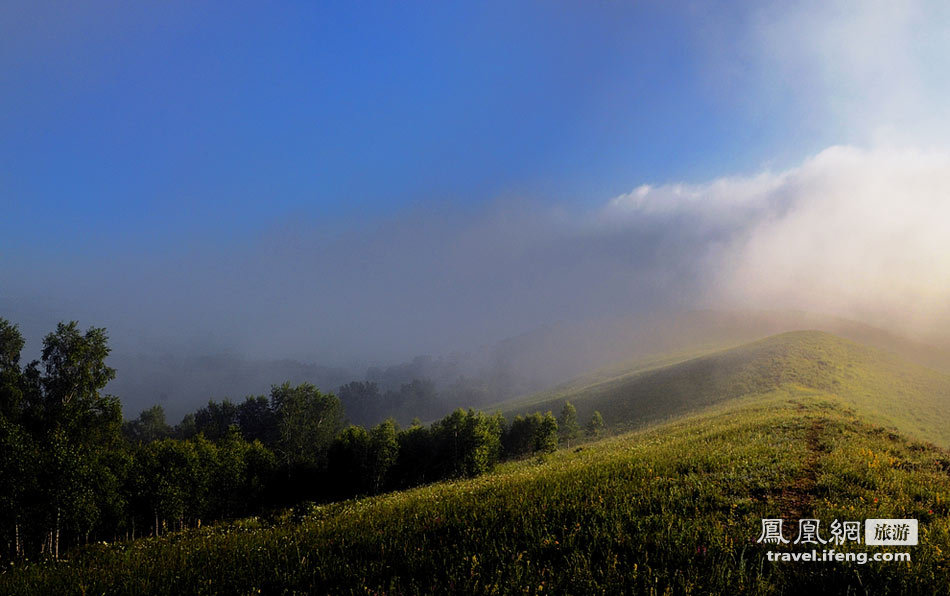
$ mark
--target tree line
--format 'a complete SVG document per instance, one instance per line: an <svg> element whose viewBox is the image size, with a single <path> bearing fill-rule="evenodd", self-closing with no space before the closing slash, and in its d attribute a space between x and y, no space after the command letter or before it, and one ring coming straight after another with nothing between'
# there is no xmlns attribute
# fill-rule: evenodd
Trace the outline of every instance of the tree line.
<svg viewBox="0 0 950 596"><path fill-rule="evenodd" d="M391 418L369 428L347 424L341 399L308 383L274 385L269 395L250 396L239 404L210 401L172 428L159 405L144 411L136 418L124 423L119 399L102 393L116 372L105 363L109 350L105 329L92 327L83 333L75 322L61 324L44 338L41 359L20 366L24 341L16 326L0 317L0 508L0 540L6 560L58 556L68 548L91 541L129 539L269 511L307 501L329 501L405 488L443 479L475 476L491 470L501 459L550 453L563 443L569 446L580 434L575 408L567 402L557 418L550 412L517 417L509 424L502 415L460 409L427 426L417 420L403 429ZM596 411L584 430L593 437L602 431L603 419Z"/></svg>

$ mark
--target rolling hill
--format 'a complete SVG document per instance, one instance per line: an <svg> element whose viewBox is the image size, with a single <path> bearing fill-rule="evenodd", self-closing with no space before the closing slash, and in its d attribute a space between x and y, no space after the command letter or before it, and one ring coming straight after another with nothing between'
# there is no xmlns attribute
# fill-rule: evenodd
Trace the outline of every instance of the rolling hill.
<svg viewBox="0 0 950 596"><path fill-rule="evenodd" d="M896 427L904 433L948 447L950 443L950 375L927 368L890 352L860 344L821 331L800 331L785 333L740 346L691 358L682 355L644 361L622 373L592 375L549 391L495 405L508 417L531 411L558 410L566 399L574 403L582 420L598 409L608 424L620 428L636 427L737 398L765 393L779 387L794 386L821 391L835 396L873 422Z"/></svg>
<svg viewBox="0 0 950 596"><path fill-rule="evenodd" d="M568 396L582 413L599 408L614 425L642 427L538 460L511 461L478 478L439 483L377 497L309 507L267 518L252 518L152 539L88 547L67 563L39 563L0 573L0 593L167 594L415 594L419 593L528 594L798 594L802 593L945 594L950 580L950 452L927 441L945 444L948 377L875 349L820 332L794 332L676 362L662 362L602 381L510 404L509 412L558 405ZM832 521L911 517L920 520L920 545L898 549L846 542L833 548L848 554L911 551L910 562L769 563L765 551L804 552L802 546L765 546L756 542L764 517L795 521L806 517L820 519L825 538Z"/></svg>

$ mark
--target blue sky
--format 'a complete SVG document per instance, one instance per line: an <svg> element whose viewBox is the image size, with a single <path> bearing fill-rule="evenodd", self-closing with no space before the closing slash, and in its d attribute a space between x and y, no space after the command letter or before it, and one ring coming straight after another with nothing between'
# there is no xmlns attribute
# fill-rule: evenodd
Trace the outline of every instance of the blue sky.
<svg viewBox="0 0 950 596"><path fill-rule="evenodd" d="M672 308L777 305L894 321L895 308L925 292L927 314L950 302L950 283L926 267L946 233L937 226L950 118L949 4L936 1L814 1L802 2L489 2L485 3L5 2L0 15L0 314L20 323L33 342L62 318L109 327L118 350L224 351L336 363L357 359L383 361L483 344L554 322ZM890 229L901 229L904 253L875 253ZM856 202L840 189L859 189L872 198ZM908 275L899 285L882 272L898 269ZM794 288L823 288L820 302ZM853 222L903 222L883 229Z"/></svg>
<svg viewBox="0 0 950 596"><path fill-rule="evenodd" d="M750 110L751 99L764 97L752 78L745 47L721 47L722 55L710 58L710 43L740 39L754 14L748 8L723 4L702 10L665 3L282 3L92 3L70 6L9 2L3 10L0 50L0 183L7 216L0 225L8 249L60 258L79 251L166 251L191 241L233 241L271 222L299 217L328 218L378 217L414 204L445 201L464 206L513 195L576 206L598 203L643 183L703 179L727 172L744 172L777 160L797 159L830 143L820 134L802 135L801 113L780 98Z"/></svg>

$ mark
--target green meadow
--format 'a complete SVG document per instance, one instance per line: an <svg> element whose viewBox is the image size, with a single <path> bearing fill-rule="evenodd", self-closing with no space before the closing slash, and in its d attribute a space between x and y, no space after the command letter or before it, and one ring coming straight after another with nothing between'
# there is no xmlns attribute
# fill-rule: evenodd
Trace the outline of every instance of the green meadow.
<svg viewBox="0 0 950 596"><path fill-rule="evenodd" d="M801 331L781 334L733 348L705 353L693 357L683 354L630 363L627 371L621 372L612 367L555 390L498 404L497 408L509 416L527 411L556 409L568 399L577 407L579 418L584 419L598 409L614 428L634 427L670 419L701 408L746 396L762 395L776 388L794 385L813 389L832 395L870 421L894 426L910 435L950 448L950 375L930 369L895 353L861 344L819 331Z"/></svg>
<svg viewBox="0 0 950 596"><path fill-rule="evenodd" d="M576 387L560 394L528 398L522 402L532 410L571 399L581 414L597 409L617 431L616 435L544 456L503 463L490 474L362 499L312 506L145 539L80 548L65 561L24 564L0 574L1 594L515 594L804 594L946 594L950 583L950 454L944 448L950 441L945 411L950 387L948 377L889 354L815 331L789 334ZM877 547L845 542L836 551L911 552L911 562L847 562L787 563L766 561L766 550L801 551L797 546L767 546L757 543L763 518L784 518L786 538L793 539L798 518L819 518L825 539L832 521L914 517L921 522L918 547ZM519 403L511 402L506 411L518 411Z"/></svg>

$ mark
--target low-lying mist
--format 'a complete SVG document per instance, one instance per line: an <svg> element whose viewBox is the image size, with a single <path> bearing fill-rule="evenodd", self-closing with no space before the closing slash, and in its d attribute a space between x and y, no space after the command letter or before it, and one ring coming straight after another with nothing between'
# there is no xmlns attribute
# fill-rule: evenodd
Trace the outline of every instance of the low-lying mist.
<svg viewBox="0 0 950 596"><path fill-rule="evenodd" d="M425 376L445 388L460 378L481 379L483 402L537 390L612 361L687 346L691 318L676 314L693 311L801 310L857 320L926 342L946 343L950 296L950 201L950 155L934 151L832 147L786 171L766 171L696 184L645 185L588 209L546 206L527 200L499 200L480 210L421 205L393 216L370 217L358 224L299 219L270 225L253 236L225 245L203 245L199 240L164 254L78 254L66 262L34 262L13 271L0 296L4 316L20 324L29 341L27 356L36 356L42 335L63 319L109 328L119 377L110 388L124 399L128 416L158 400L175 416L212 397L239 399L285 380L311 380L329 391L350 380L371 379L370 368L402 372L380 382L391 387ZM784 324L731 325L742 332L697 331L697 341L729 341L789 327Z"/></svg>

